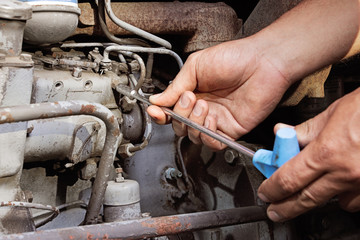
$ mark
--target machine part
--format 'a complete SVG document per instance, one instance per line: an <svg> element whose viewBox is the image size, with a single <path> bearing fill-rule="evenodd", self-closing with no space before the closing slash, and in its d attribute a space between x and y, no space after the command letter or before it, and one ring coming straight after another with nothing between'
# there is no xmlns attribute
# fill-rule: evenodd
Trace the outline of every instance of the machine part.
<svg viewBox="0 0 360 240"><path fill-rule="evenodd" d="M89 180L96 176L97 168L97 162L94 158L90 158L86 160L86 164L85 165L81 170L81 179L85 180Z"/></svg>
<svg viewBox="0 0 360 240"><path fill-rule="evenodd" d="M0 31L0 41L1 39L0 53L4 54L7 56L19 56L22 50L22 42L26 20L30 19L32 15L32 10L30 5L13 0L8 1L2 0L0 7L0 22L1 26Z"/></svg>
<svg viewBox="0 0 360 240"><path fill-rule="evenodd" d="M183 123L190 127L195 129L225 144L230 147L239 152L247 155L251 157L256 153L252 150L236 142L205 127L194 122L187 118L183 117L169 109L170 108L162 107L161 108L166 114L170 116L174 119ZM134 90L132 90L130 94L130 96L128 92L122 91L122 93L127 95L131 97L131 96L140 101L148 105L152 105L148 100L140 95Z"/></svg>
<svg viewBox="0 0 360 240"><path fill-rule="evenodd" d="M49 205L45 205L37 203L21 202L13 201L10 201L6 202L0 202L0 207L8 207L12 206L17 207L22 207L40 209L54 212L57 216L59 213L59 209L55 207Z"/></svg>
<svg viewBox="0 0 360 240"><path fill-rule="evenodd" d="M98 0L98 8L97 10L98 14L98 18L99 24L101 28L105 35L109 40L118 44L146 46L148 47L149 45L144 41L140 39L131 38L133 39L127 38L119 38L113 35L108 29L105 18L105 7L104 0Z"/></svg>
<svg viewBox="0 0 360 240"><path fill-rule="evenodd" d="M144 118L142 110L138 103L134 104L130 112L124 112L122 116L123 120L121 126L123 137L133 143L138 143L142 141L145 129Z"/></svg>
<svg viewBox="0 0 360 240"><path fill-rule="evenodd" d="M83 201L79 200L77 201L71 202L60 205L55 208L59 210L59 215L56 216L56 218L50 218L51 216L46 218L40 222L36 224L37 229L41 230L50 229L55 228L50 226L55 226L59 222L64 222L65 219L67 223L71 222L69 223L77 222L76 226L77 225L81 224L83 217L85 214L85 209L87 206ZM70 226L74 226L72 225L67 225ZM79 218L82 217L81 219Z"/></svg>
<svg viewBox="0 0 360 240"><path fill-rule="evenodd" d="M33 103L50 102L75 100L79 99L99 103L110 109L117 109L118 107L111 88L112 83L115 82L126 83L110 72L101 75L88 71L83 71L81 75L81 79L73 77L70 71L56 70L56 74L54 74L54 70L40 69L36 68L34 72L34 78L32 98L31 102Z"/></svg>
<svg viewBox="0 0 360 240"><path fill-rule="evenodd" d="M121 173L118 173L118 176L115 181L109 181L106 190L104 200L104 216L105 222L109 222L130 220L137 219L141 218L140 199L140 194L139 185L136 181L128 179L124 179L120 177Z"/></svg>
<svg viewBox="0 0 360 240"><path fill-rule="evenodd" d="M181 178L183 174L178 170L175 168L170 167L166 169L165 172L165 178L170 179L168 180L178 179L176 178Z"/></svg>
<svg viewBox="0 0 360 240"><path fill-rule="evenodd" d="M24 33L24 42L35 45L46 45L60 42L71 36L76 29L78 24L78 18L81 12L77 5L77 0L57 0L53 1L41 0L20 0L31 5L33 13L31 19L27 21Z"/></svg>
<svg viewBox="0 0 360 240"><path fill-rule="evenodd" d="M102 63L106 63L110 61L109 57L109 53L113 51L120 52L125 51L132 52L151 53L162 54L166 54L171 56L175 59L178 64L179 68L182 68L183 64L183 62L179 55L177 54L173 51L168 49L162 48L148 48L144 47L128 46L107 46L104 51L104 55L102 61Z"/></svg>
<svg viewBox="0 0 360 240"><path fill-rule="evenodd" d="M135 85L134 90L137 91L141 88L144 82L146 73L146 67L144 62L140 56L134 53L124 51L120 51L120 53L126 56L134 58L138 63L140 67L140 75L138 81L137 79L137 84Z"/></svg>
<svg viewBox="0 0 360 240"><path fill-rule="evenodd" d="M227 163L232 164L239 158L239 153L236 151L232 149L226 149L224 154L224 158Z"/></svg>
<svg viewBox="0 0 360 240"><path fill-rule="evenodd" d="M2 1L0 8L0 38L1 42L0 51L0 107L10 107L15 105L28 104L30 103L33 72L33 62L28 55L21 55L22 47L23 31L25 26L26 20L31 17L31 8L27 4L15 1ZM0 144L1 148L0 155L0 201L4 202L11 201L25 201L25 196L20 187L20 181L24 157L24 152L27 130L27 122L11 123L0 125ZM17 207L0 208L0 234L15 233L27 231L33 231L35 227L30 215L29 209Z"/></svg>
<svg viewBox="0 0 360 240"><path fill-rule="evenodd" d="M165 34L176 35L186 37L188 41L185 47L185 52L191 52L209 47L228 40L233 40L241 27L242 22L238 19L235 11L230 7L223 3L187 2L178 2L113 2L111 5L114 14L126 22L147 31L157 35ZM103 34L101 30L93 26L99 25L94 15L94 11L89 3L80 3L79 6L82 11L79 20L85 27L77 29L74 35L80 34L95 35L99 36ZM129 32L118 26L108 19L107 24L109 31L116 36L121 35L129 35ZM168 19L177 19L175 22Z"/></svg>
<svg viewBox="0 0 360 240"><path fill-rule="evenodd" d="M67 160L74 164L84 161L91 157L100 156L104 145L106 132L105 124L96 117L88 116L71 116L61 118L36 120L28 122L28 129L30 129L27 135L25 149L24 160L26 163L33 162L41 162L55 159L62 160Z"/></svg>
<svg viewBox="0 0 360 240"><path fill-rule="evenodd" d="M135 239L140 239L163 236L204 229L225 226L262 221L267 219L265 207L255 206L245 207L222 210L209 211L160 217L109 223L88 226L67 228L41 231L39 232L16 234L4 236L4 240L9 239L13 240L20 239L24 240L39 239L57 240L64 239L93 239L97 238L110 239L114 238L126 240Z"/></svg>
<svg viewBox="0 0 360 240"><path fill-rule="evenodd" d="M128 31L160 45L169 49L173 48L172 47L171 44L167 41L157 36L143 30L125 22L119 19L114 13L112 9L111 2L111 0L105 0L105 8L107 12L108 15L112 21L120 27Z"/></svg>
<svg viewBox="0 0 360 240"><path fill-rule="evenodd" d="M93 103L92 104L84 101L69 101L67 102L44 103L38 104L33 104L26 106L19 106L4 108L0 108L0 123L8 123L20 121L27 121L42 118L48 118L64 116L86 114L95 116L103 120L106 126L107 130L106 138L102 155L100 161L97 175L94 182L88 209L85 221L86 224L97 223L98 216L102 203L108 179L118 146L121 141L122 136L118 124L110 110L99 104Z"/></svg>

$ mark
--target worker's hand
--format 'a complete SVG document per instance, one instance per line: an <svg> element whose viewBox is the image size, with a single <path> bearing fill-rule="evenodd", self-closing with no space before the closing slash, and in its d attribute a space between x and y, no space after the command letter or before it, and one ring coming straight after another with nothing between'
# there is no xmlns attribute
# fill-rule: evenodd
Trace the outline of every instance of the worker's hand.
<svg viewBox="0 0 360 240"><path fill-rule="evenodd" d="M264 181L258 190L258 196L263 200L271 203L268 209L268 216L275 221L282 221L290 219L325 203L333 197L337 196L341 207L352 212L360 210L360 101L360 88L336 101L326 110L314 118L307 121L295 127L300 145L306 146L300 153L282 166L268 179ZM278 124L275 128L275 131L283 125Z"/></svg>
<svg viewBox="0 0 360 240"><path fill-rule="evenodd" d="M264 119L275 107L290 84L279 70L267 59L261 55L253 45L251 40L243 39L224 43L195 53L190 56L177 76L165 91L159 95L150 96L150 100L153 104L170 107L174 106L173 110L177 113L211 129L229 137L235 139L247 133ZM213 139L174 120L172 123L175 133L180 136L188 135L190 139L197 144L203 143L212 148L218 150L226 146ZM160 124L168 123L168 119L162 110L155 106L149 106L148 113Z"/></svg>

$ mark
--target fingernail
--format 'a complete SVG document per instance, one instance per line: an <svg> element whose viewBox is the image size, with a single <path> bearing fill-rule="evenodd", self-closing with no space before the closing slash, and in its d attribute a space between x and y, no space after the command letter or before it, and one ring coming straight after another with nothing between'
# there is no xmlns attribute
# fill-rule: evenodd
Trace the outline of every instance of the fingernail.
<svg viewBox="0 0 360 240"><path fill-rule="evenodd" d="M262 193L258 193L258 197L263 201L266 202L270 202L268 198L263 194Z"/></svg>
<svg viewBox="0 0 360 240"><path fill-rule="evenodd" d="M202 113L203 111L203 107L199 104L195 104L195 106L193 110L193 113L194 115L199 117Z"/></svg>
<svg viewBox="0 0 360 240"><path fill-rule="evenodd" d="M161 96L159 95L163 94L161 93L153 95L152 94L149 98L150 103L151 102L155 100Z"/></svg>
<svg viewBox="0 0 360 240"><path fill-rule="evenodd" d="M270 219L275 222L278 222L283 220L283 218L278 214L274 211L268 211L268 212L267 214Z"/></svg>
<svg viewBox="0 0 360 240"><path fill-rule="evenodd" d="M182 108L187 108L189 106L190 102L190 98L187 96L185 95L187 94L183 94L180 99L180 102L179 103Z"/></svg>

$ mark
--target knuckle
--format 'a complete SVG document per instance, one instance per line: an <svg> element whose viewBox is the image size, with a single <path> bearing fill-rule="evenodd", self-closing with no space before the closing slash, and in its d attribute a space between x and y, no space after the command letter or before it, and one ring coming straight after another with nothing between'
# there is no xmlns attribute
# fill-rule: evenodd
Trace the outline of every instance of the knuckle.
<svg viewBox="0 0 360 240"><path fill-rule="evenodd" d="M358 205L351 204L347 201L339 201L339 203L340 207L344 210L352 213L356 212L360 210L360 206Z"/></svg>
<svg viewBox="0 0 360 240"><path fill-rule="evenodd" d="M194 130L190 130L189 128L188 133L188 137L193 143L198 145L202 143L199 137L200 134L199 131Z"/></svg>
<svg viewBox="0 0 360 240"><path fill-rule="evenodd" d="M286 174L283 174L283 175L279 177L278 182L281 189L283 190L284 194L288 194L296 192L297 188L298 190L298 185L293 179L290 175Z"/></svg>
<svg viewBox="0 0 360 240"><path fill-rule="evenodd" d="M201 134L200 137L203 144L204 144L212 150L217 151L221 150L225 147L222 147L221 143L218 141L204 134Z"/></svg>
<svg viewBox="0 0 360 240"><path fill-rule="evenodd" d="M326 142L327 143L321 143L317 145L316 152L317 152L316 156L313 160L322 164L323 165L324 165L324 161L328 161L328 160L333 158L335 154L336 150L336 145L335 147L332 141L328 139Z"/></svg>
<svg viewBox="0 0 360 240"><path fill-rule="evenodd" d="M174 131L177 136L186 136L187 132L186 130L186 126L182 123L175 121L172 122L172 127Z"/></svg>
<svg viewBox="0 0 360 240"><path fill-rule="evenodd" d="M349 181L352 185L359 184L360 184L360 168L358 167L354 167L350 165L347 170L346 179L347 177L348 183Z"/></svg>
<svg viewBox="0 0 360 240"><path fill-rule="evenodd" d="M318 197L316 193L308 189L303 189L305 190L302 190L298 199L299 205L304 209L311 209L317 206L319 206L323 203L321 199Z"/></svg>

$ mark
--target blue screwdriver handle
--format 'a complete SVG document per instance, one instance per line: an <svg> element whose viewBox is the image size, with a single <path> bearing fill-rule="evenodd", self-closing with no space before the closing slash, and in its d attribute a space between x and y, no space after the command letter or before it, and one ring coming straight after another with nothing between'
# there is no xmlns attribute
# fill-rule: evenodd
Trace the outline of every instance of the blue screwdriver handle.
<svg viewBox="0 0 360 240"><path fill-rule="evenodd" d="M277 131L274 144L273 151L262 149L256 151L253 157L253 163L256 168L267 178L268 178L280 167L289 160L295 156L300 152L300 148L298 142L296 132L293 128L282 128Z"/></svg>

